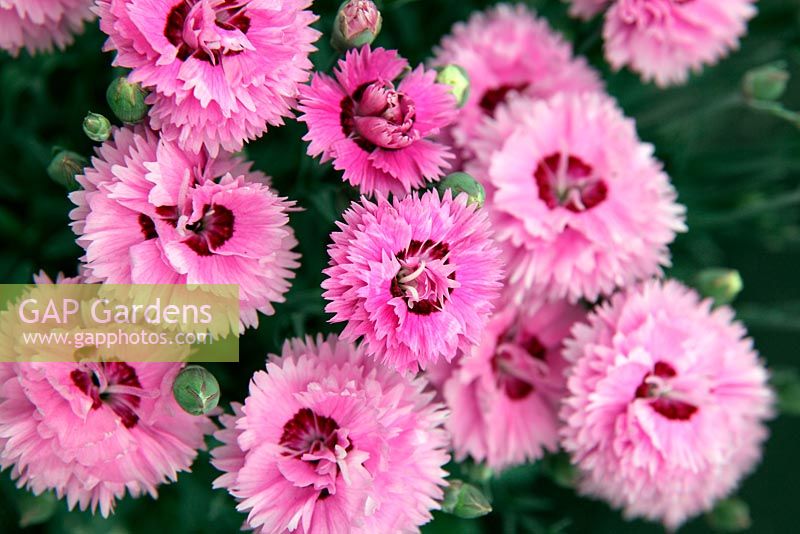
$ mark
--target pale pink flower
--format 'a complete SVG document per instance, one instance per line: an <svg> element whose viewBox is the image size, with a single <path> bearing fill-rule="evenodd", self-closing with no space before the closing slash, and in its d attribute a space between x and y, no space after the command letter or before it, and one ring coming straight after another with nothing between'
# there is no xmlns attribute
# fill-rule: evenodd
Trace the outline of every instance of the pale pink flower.
<svg viewBox="0 0 800 534"><path fill-rule="evenodd" d="M555 451L558 447L558 422L557 407L565 391L565 361L561 354L563 340L567 337L573 324L586 315L582 308L561 301L553 303L528 302L524 308L510 307L495 313L485 329L480 344L460 358L453 374L444 384L444 395L451 415L446 422L446 428L451 432L456 461L462 461L469 455L477 462L484 462L495 471L541 458L545 451Z"/></svg>
<svg viewBox="0 0 800 534"><path fill-rule="evenodd" d="M105 50L117 50L114 65L133 69L128 79L140 83L151 91L146 101L150 106L150 124L169 140L177 142L183 149L197 153L204 146L213 157L221 150L240 151L244 142L260 137L267 129L267 125L281 125L295 104L299 85L307 80L312 65L308 57L320 33L309 26L317 17L306 9L311 4L309 0L132 0L97 0L101 28L109 37Z"/></svg>
<svg viewBox="0 0 800 534"><path fill-rule="evenodd" d="M352 341L363 338L367 352L400 371L415 371L443 359L448 361L477 342L493 307L492 302L499 292L501 273L499 251L492 240L486 212L468 203L465 193L453 199L449 189L441 199L436 191L427 192L420 197L415 194L390 202L380 197L375 204L364 198L344 212L344 222L339 224L340 231L332 234L333 244L329 246L330 267L324 271L328 278L323 282L324 296L329 302L325 310L335 314L331 322L347 322L341 337Z"/></svg>
<svg viewBox="0 0 800 534"><path fill-rule="evenodd" d="M233 405L234 414L221 417L224 428L215 435L224 444L212 451L212 464L226 473L215 480L215 487L224 487L239 501L238 510L249 513L244 526L266 533L342 533L417 532L419 526L431 520L430 510L438 509L446 474L441 467L447 462L447 435L441 427L445 414L441 405L431 402L433 394L426 391L424 379L400 375L366 357L364 350L333 337L320 337L291 340L284 345L282 357L271 357L265 371L255 373L244 406Z"/></svg>
<svg viewBox="0 0 800 534"><path fill-rule="evenodd" d="M684 208L676 202L676 194L660 164L653 156L653 147L640 141L633 121L626 118L610 98L599 94L561 94L548 101L531 101L521 97L498 109L495 119L487 121L475 146L478 156L466 169L486 185L486 208L490 214L496 238L504 248L509 279L508 291L521 299L529 290L552 299L591 300L609 294L616 288L660 273L660 266L669 264L668 244L672 242L677 232L684 230Z"/></svg>
<svg viewBox="0 0 800 534"><path fill-rule="evenodd" d="M662 87L686 82L691 71L698 72L705 66L714 64L738 47L740 38L746 34L748 21L756 15L755 0L572 0L571 14L585 18L591 17L608 5L603 30L606 58L616 70L627 66L641 75L644 81L653 81Z"/></svg>
<svg viewBox="0 0 800 534"><path fill-rule="evenodd" d="M84 23L95 18L90 9L94 0L0 0L0 48L16 56L23 47L31 54L44 51L50 51L55 47L62 49L73 42L74 36L82 31Z"/></svg>
<svg viewBox="0 0 800 534"><path fill-rule="evenodd" d="M522 5L501 4L486 11L473 14L467 23L457 23L436 50L434 65L456 64L465 69L470 77L470 96L449 134L466 157L473 155L470 143L484 117L493 115L497 107L514 94L522 94L533 99L544 99L562 92L585 92L602 91L602 84L599 77L583 58L573 57L571 45L526 7Z"/></svg>
<svg viewBox="0 0 800 534"><path fill-rule="evenodd" d="M605 499L631 517L644 517L662 522L673 531L687 519L711 508L715 501L730 494L744 475L751 471L761 456L761 446L768 433L763 421L771 415L773 396L767 385L767 374L741 324L733 321L733 311L727 307L712 308L711 300L701 301L697 293L676 282L651 281L613 297L589 316L588 324L578 324L565 344L565 357L573 363L568 380L568 391L561 413L563 421L562 442L581 472L580 492Z"/></svg>
<svg viewBox="0 0 800 534"><path fill-rule="evenodd" d="M257 313L274 314L273 302L284 302L299 255L291 250L297 243L288 221L288 213L295 204L275 194L264 174L250 169L251 163L224 153L212 159L204 151L198 154L183 151L175 144L142 127L116 129L113 139L99 147L91 165L77 179L83 189L69 196L78 207L71 214L78 243L87 251L84 258L87 280L118 284L240 284L240 321L245 327L258 325Z"/></svg>
<svg viewBox="0 0 800 534"><path fill-rule="evenodd" d="M570 4L570 14L574 16L587 20L593 17L605 9L613 0L563 0Z"/></svg>
<svg viewBox="0 0 800 534"><path fill-rule="evenodd" d="M366 46L350 51L334 71L334 78L317 72L309 85L302 89L299 109L303 114L299 120L306 123L309 131L303 139L310 141L307 154L314 156L321 155L323 163L332 159L334 168L343 172L343 179L359 189L364 194L383 193L404 194L429 182L438 180L450 166L447 160L453 158L448 147L430 139L455 118L456 102L448 86L434 82L436 73L421 66L407 73L408 62L392 51Z"/></svg>
<svg viewBox="0 0 800 534"><path fill-rule="evenodd" d="M176 363L6 363L0 364L0 466L11 469L12 478L35 494L53 490L59 498L65 498L69 508L99 510L104 517L112 512L116 501L127 493L134 497L146 494L157 497L157 485L176 480L179 471L188 471L199 449L204 448L204 435L213 431L214 427L209 418L189 415L178 406L172 395L172 383L183 365Z"/></svg>

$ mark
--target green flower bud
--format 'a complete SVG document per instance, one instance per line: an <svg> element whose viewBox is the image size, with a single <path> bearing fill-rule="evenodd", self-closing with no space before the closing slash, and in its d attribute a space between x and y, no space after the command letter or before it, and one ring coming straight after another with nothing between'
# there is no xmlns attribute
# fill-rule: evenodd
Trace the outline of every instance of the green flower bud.
<svg viewBox="0 0 800 534"><path fill-rule="evenodd" d="M101 142L105 141L109 138L111 130L111 123L106 117L100 114L89 112L83 122L83 131L90 139L97 142Z"/></svg>
<svg viewBox="0 0 800 534"><path fill-rule="evenodd" d="M174 397L183 410L190 414L199 416L205 414L214 409L218 405L220 393L219 384L213 374L201 366L191 365L184 368L178 375L173 384L173 393Z"/></svg>
<svg viewBox="0 0 800 534"><path fill-rule="evenodd" d="M124 122L133 123L141 121L147 113L148 109L145 103L145 99L146 93L138 83L129 83L125 77L118 77L109 86L106 95L109 106L117 117Z"/></svg>
<svg viewBox="0 0 800 534"><path fill-rule="evenodd" d="M717 532L740 532L749 529L752 523L750 516L748 505L743 501L737 498L730 498L718 502L712 511L707 514L707 520L712 529Z"/></svg>
<svg viewBox="0 0 800 534"><path fill-rule="evenodd" d="M52 180L71 191L81 188L75 179L75 176L83 173L83 168L89 165L89 161L81 155L71 151L65 150L59 150L51 161L47 168L47 173Z"/></svg>
<svg viewBox="0 0 800 534"><path fill-rule="evenodd" d="M470 519L480 517L486 515L493 510L486 496L476 487L457 479L449 480L449 485L446 489L442 506L443 511L465 519Z"/></svg>
<svg viewBox="0 0 800 534"><path fill-rule="evenodd" d="M459 107L464 106L469 98L470 90L470 80L468 74L465 69L457 65L452 64L442 67L436 69L438 73L436 79L437 82L451 87L451 92L456 98Z"/></svg>
<svg viewBox="0 0 800 534"><path fill-rule="evenodd" d="M359 47L372 43L380 32L382 25L382 15L372 0L347 0L340 6L336 16L331 41L332 46L340 52Z"/></svg>
<svg viewBox="0 0 800 534"><path fill-rule="evenodd" d="M784 63L779 62L760 67L747 72L743 81L743 91L747 99L762 101L776 101L782 97L787 87L790 76Z"/></svg>
<svg viewBox="0 0 800 534"><path fill-rule="evenodd" d="M702 295L713 299L716 305L721 305L730 304L737 296L743 288L743 281L738 271L729 269L715 268L711 268L700 272L696 277L695 285Z"/></svg>
<svg viewBox="0 0 800 534"><path fill-rule="evenodd" d="M477 205L482 208L486 196L484 187L471 176L462 172L457 172L447 176L438 183L436 187L440 194L444 194L447 189L451 190L454 198L461 193L466 193L468 196L468 203Z"/></svg>

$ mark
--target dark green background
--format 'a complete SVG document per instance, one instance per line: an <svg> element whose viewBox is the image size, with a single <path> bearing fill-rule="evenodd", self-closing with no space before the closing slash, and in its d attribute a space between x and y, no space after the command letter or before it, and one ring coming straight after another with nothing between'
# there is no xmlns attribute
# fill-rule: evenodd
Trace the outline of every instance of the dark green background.
<svg viewBox="0 0 800 534"><path fill-rule="evenodd" d="M654 144L688 209L690 232L674 243L671 275L688 281L703 267L722 266L740 269L746 285L736 305L771 368L797 367L800 349L800 288L798 266L800 255L800 129L748 108L738 96L741 77L749 69L776 60L784 60L798 80L791 82L784 104L798 110L800 103L800 0L763 0L741 50L684 87L665 91L643 84L631 73L611 73L603 61L599 21L582 23L568 19L565 6L556 0L528 1L570 39L604 75L609 89L629 115L636 118L642 138ZM70 205L62 188L49 180L44 170L56 145L91 154L92 144L81 132L81 120L88 110L110 115L103 94L114 73L110 55L99 52L104 38L94 24L65 53L15 59L0 55L0 283L24 283L40 268L73 276L80 251L68 226ZM240 365L209 365L222 384L223 403L244 398L250 374L263 366L265 354L277 351L283 338L328 330L319 287L329 232L348 200L354 197L334 171L305 157L304 127L292 121L285 128L273 129L246 149L258 168L273 176L279 192L297 200L306 211L293 215L292 224L298 235L303 264L286 304L277 306L278 314L243 336ZM22 514L41 531L79 533L178 532L237 532L243 519L226 493L209 488L215 473L202 453L191 474L181 474L178 484L162 487L160 499L125 499L109 521L86 513L67 513L64 503L15 490L6 471L0 477L0 532L14 532ZM482 520L465 521L439 516L424 532L546 532L657 533L661 527L641 522L626 523L604 504L582 500L553 484L537 465L514 469L490 485L496 511ZM754 522L751 532L784 534L797 531L800 420L784 416L771 424L772 433L761 468L743 484L740 494L750 505ZM397 49L414 63L423 61L452 24L490 3L476 0L384 1L384 29L376 44ZM316 27L325 32L314 60L321 69L331 64L328 33L338 1L317 1L314 10L322 16ZM710 529L701 517L681 532L705 532Z"/></svg>

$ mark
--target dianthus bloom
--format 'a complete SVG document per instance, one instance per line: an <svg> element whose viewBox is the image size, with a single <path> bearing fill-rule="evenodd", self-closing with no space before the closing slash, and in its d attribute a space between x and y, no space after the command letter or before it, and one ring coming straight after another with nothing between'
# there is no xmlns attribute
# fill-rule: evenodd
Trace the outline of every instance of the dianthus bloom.
<svg viewBox="0 0 800 534"><path fill-rule="evenodd" d="M264 174L250 170L250 163L226 154L211 159L204 151L194 156L143 127L116 129L113 139L99 147L90 167L77 179L83 189L70 195L77 207L71 214L78 243L86 249L85 262L87 281L100 281L113 284L240 284L240 322L245 326L257 326L257 311L270 315L275 312L272 303L284 301L299 255L290 250L297 244L286 214L294 205L273 193Z"/></svg>
<svg viewBox="0 0 800 534"><path fill-rule="evenodd" d="M93 363L6 363L0 364L0 467L12 467L11 476L37 495L45 491L54 491L59 498L66 498L69 507L99 509L104 517L113 511L114 503L128 493L134 497L145 494L156 497L158 484L176 480L178 471L188 471L199 449L204 447L204 435L213 431L214 426L208 418L189 415L178 406L172 395L172 382L183 365L176 363L131 363L115 362Z"/></svg>
<svg viewBox="0 0 800 534"><path fill-rule="evenodd" d="M176 141L186 150L198 152L204 145L213 157L222 149L236 151L242 148L244 142L261 136L269 125L281 125L295 103L299 84L307 80L312 65L308 57L319 34L309 26L317 17L305 8L312 4L310 0L131 0L97 0L101 28L109 37L105 49L118 51L114 65L133 69L129 79L151 90L146 102L151 105L150 124L169 140Z"/></svg>
<svg viewBox="0 0 800 534"><path fill-rule="evenodd" d="M0 48L16 56L23 47L31 54L41 51L51 51L55 46L61 49L72 43L74 35L81 32L85 22L93 18L90 8L93 4L93 0L0 0Z"/></svg>
<svg viewBox="0 0 800 534"><path fill-rule="evenodd" d="M599 94L557 95L549 101L532 102L526 99L517 99L499 109L494 120L487 122L477 143L478 158L466 168L487 188L486 207L490 212L496 237L505 249L510 286L519 298L531 289L552 299L568 298L571 302L583 298L593 301L620 286L660 273L660 266L669 264L668 245L679 231L683 231L684 208L676 203L676 194L660 164L653 156L653 147L638 140L633 121L625 118L612 100Z"/></svg>
<svg viewBox="0 0 800 534"><path fill-rule="evenodd" d="M738 47L739 39L747 32L747 23L756 13L755 0L615 0L605 15L604 36L606 57L613 67L619 69L626 65L638 73L647 81L653 80L660 86L684 83L690 71L699 72L704 65L712 65ZM602 9L610 1L594 0L573 0L572 14L589 18Z"/></svg>
<svg viewBox="0 0 800 534"><path fill-rule="evenodd" d="M375 204L366 199L352 205L344 214L344 223L339 223L340 231L332 234L333 244L329 246L330 267L323 272L329 277L323 282L324 296L329 302L325 310L334 314L333 322L347 322L341 337L353 341L363 337L367 352L400 371L423 369L441 359L451 361L459 349L465 351L478 342L500 287L501 269L498 250L491 239L486 212L467 202L467 195L463 193L453 200L449 189L441 199L436 191L426 192L421 198L415 194L390 202L380 197Z"/></svg>
<svg viewBox="0 0 800 534"><path fill-rule="evenodd" d="M453 158L447 146L429 139L455 119L456 102L447 85L435 83L436 72L419 67L405 74L409 63L392 51L365 46L358 50L352 50L340 61L333 78L323 74L315 74L310 85L302 88L299 108L303 114L299 119L308 125L308 134L303 138L309 142L308 154L312 156L322 155L322 162L333 160L334 168L343 172L343 178L364 194L383 193L403 194L425 185L426 181L437 181L450 166L447 160Z"/></svg>
<svg viewBox="0 0 800 534"><path fill-rule="evenodd" d="M763 421L771 415L772 394L767 385L767 374L741 324L732 321L733 313L727 306L712 310L711 300L701 302L697 293L675 282L652 281L614 297L589 316L588 323L575 326L572 339L566 340L565 357L574 363L568 379L568 393L563 405L563 446L570 452L582 475L579 487L583 493L605 499L624 510L628 516L659 520L672 530L689 518L712 507L714 501L729 494L759 460L761 445L768 435Z"/></svg>
<svg viewBox="0 0 800 534"><path fill-rule="evenodd" d="M239 502L238 510L248 512L246 526L267 533L341 533L414 532L431 518L430 510L439 508L446 473L441 468L447 461L447 435L441 427L445 414L441 405L430 402L434 394L425 390L426 383L422 378L405 377L365 357L364 351L332 336L324 340L320 335L316 340L294 340L285 343L282 358L272 357L266 370L255 374L244 406L234 405L234 414L220 417L225 428L215 435L224 444L212 451L213 465L226 473L215 481L215 487L225 487Z"/></svg>
<svg viewBox="0 0 800 534"><path fill-rule="evenodd" d="M444 385L444 395L451 414L445 425L451 434L456 460L460 461L468 456L497 470L540 458L545 450L554 451L558 448L558 423L557 406L565 390L565 361L561 354L563 340L567 337L573 324L585 316L582 308L561 301L554 303L530 304L524 311L511 307L494 314L483 333L480 344L462 357L454 373Z"/></svg>
<svg viewBox="0 0 800 534"><path fill-rule="evenodd" d="M445 37L436 51L435 65L457 64L466 70L470 79L470 95L451 132L456 144L467 153L471 152L470 143L484 117L493 115L498 105L506 101L511 94L522 94L535 99L548 98L560 92L590 92L602 90L602 84L596 72L590 68L584 59L573 57L571 45L549 27L546 21L539 19L526 6L502 4L484 12L474 14L467 23L459 23L454 26L451 35Z"/></svg>

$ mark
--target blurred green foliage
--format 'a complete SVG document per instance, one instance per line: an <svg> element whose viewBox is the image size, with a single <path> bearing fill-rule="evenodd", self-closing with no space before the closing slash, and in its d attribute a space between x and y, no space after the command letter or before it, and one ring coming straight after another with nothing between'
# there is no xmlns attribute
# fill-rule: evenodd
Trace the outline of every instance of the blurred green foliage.
<svg viewBox="0 0 800 534"><path fill-rule="evenodd" d="M689 282L699 270L718 266L739 270L745 286L735 305L768 363L772 368L796 368L800 341L800 285L797 267L800 256L800 129L769 113L750 108L741 95L741 81L748 70L782 60L792 76L783 102L788 109L800 110L800 0L760 0L759 12L740 51L682 87L663 91L643 84L629 72L611 73L603 61L599 20L583 23L569 19L564 5L556 0L528 1L603 72L608 88L628 114L636 119L641 137L654 144L688 209L690 231L674 244L671 275ZM63 188L50 180L45 171L56 145L89 156L93 145L82 133L82 120L89 110L112 117L104 96L116 73L110 66L111 56L100 52L104 38L94 24L66 52L14 60L0 56L0 282L27 283L38 269L74 275L80 252L68 223L69 204ZM336 172L305 156L304 127L291 120L285 128L273 129L245 150L258 168L273 176L278 191L296 200L304 210L293 215L292 224L298 235L303 264L287 302L242 339L240 365L209 365L221 384L222 405L244 398L251 372L263 367L266 353L279 351L283 338L329 331L320 291L329 231L354 193L344 186ZM178 483L162 488L159 499L125 499L108 521L86 513L68 513L64 504L47 495L36 499L14 488L7 471L0 476L0 532L14 532L19 524L46 532L71 534L161 532L221 533L238 531L243 518L226 492L210 488L216 474L203 452L190 474L181 474ZM492 499L493 513L477 520L464 520L440 514L424 533L521 532L544 533L658 533L662 528L639 521L628 523L602 503L577 498L569 487L570 476L561 458L514 469L491 481L479 466L453 466L453 474L479 487ZM800 497L795 475L800 472L800 459L796 447L800 421L785 416L771 424L772 434L761 468L744 483L739 496L749 504L753 524L749 532L782 534L796 531L795 507ZM384 28L375 45L397 48L413 62L423 61L452 24L491 3L479 0L384 0ZM316 1L313 9L321 16L317 27L328 34L320 40L315 62L323 70L333 63L328 37L338 0ZM701 517L681 531L688 533L708 532L711 526Z"/></svg>

